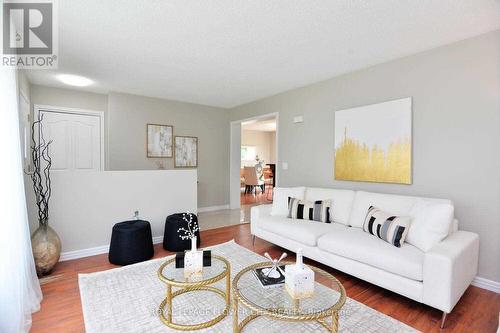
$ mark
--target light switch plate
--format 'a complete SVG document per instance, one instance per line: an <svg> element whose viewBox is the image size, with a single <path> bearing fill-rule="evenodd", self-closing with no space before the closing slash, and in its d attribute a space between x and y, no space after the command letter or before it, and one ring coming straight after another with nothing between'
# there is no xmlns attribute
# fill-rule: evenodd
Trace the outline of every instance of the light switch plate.
<svg viewBox="0 0 500 333"><path fill-rule="evenodd" d="M282 168L283 170L287 170L288 168L288 163L286 162L282 162Z"/></svg>

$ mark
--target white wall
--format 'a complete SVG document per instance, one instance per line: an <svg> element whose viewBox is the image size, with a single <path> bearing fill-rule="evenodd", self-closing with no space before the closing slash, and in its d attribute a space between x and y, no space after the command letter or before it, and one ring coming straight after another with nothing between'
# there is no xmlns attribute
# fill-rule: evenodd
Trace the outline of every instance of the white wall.
<svg viewBox="0 0 500 333"><path fill-rule="evenodd" d="M279 162L288 162L289 169L278 172L279 184L285 186L303 185L365 190L389 193L448 198L454 201L456 217L460 220L460 228L478 233L480 237L480 253L479 276L500 282L499 254L500 250L500 57L500 30L474 38L355 72L257 101L231 110L232 121L279 111ZM413 185L406 185L337 181L333 179L334 153L334 111L357 106L370 104L413 96ZM293 116L303 115L304 123L293 124Z"/></svg>
<svg viewBox="0 0 500 333"><path fill-rule="evenodd" d="M30 90L32 104L42 104L54 106L95 110L100 111L107 111L107 107L108 99L107 95L74 90L49 87L37 85L31 85Z"/></svg>
<svg viewBox="0 0 500 333"><path fill-rule="evenodd" d="M241 179L241 122L232 122L230 125L230 141L231 139L230 148L230 208L235 209L240 208L241 204L240 195L241 197L241 188L240 190Z"/></svg>
<svg viewBox="0 0 500 333"><path fill-rule="evenodd" d="M241 146L252 146L256 147L256 153L262 161L263 159L265 163L275 163L276 157L275 158L276 151L274 145L276 144L275 140L276 132L272 132L251 130L241 129ZM255 159L250 161L242 161L242 166L255 166Z"/></svg>
<svg viewBox="0 0 500 333"><path fill-rule="evenodd" d="M228 110L206 106L127 94L117 93L110 93L108 98L109 170L118 170L157 169L157 162L162 159L167 169L173 169L173 158L158 159L146 157L146 123L174 125L174 135L185 135L198 137L198 175L199 179L198 192L198 199L199 207L219 206L228 204L229 198L229 179L228 175L229 163L229 119Z"/></svg>
<svg viewBox="0 0 500 333"><path fill-rule="evenodd" d="M277 160L277 149L276 132L274 131L272 132L270 132L270 137L269 135L270 143L270 157L268 163L275 164Z"/></svg>
<svg viewBox="0 0 500 333"><path fill-rule="evenodd" d="M195 136L199 138L199 161L198 174L199 178L198 199L199 207L205 207L227 205L229 201L229 180L227 175L229 156L229 111L224 109L134 95L113 92L107 95L35 85L31 85L31 104L37 104L104 111L105 117L105 162L107 170L153 170L158 169L157 162L162 160L166 169L173 169L173 158L158 159L146 157L146 123L166 124L174 126L174 135L184 135Z"/></svg>
<svg viewBox="0 0 500 333"><path fill-rule="evenodd" d="M153 237L163 235L165 218L170 214L186 211L197 212L197 174L195 169L188 170L116 171L94 172L52 172L52 196L50 202L50 226L56 230L62 240L62 252L75 251L109 245L112 227L115 223L131 219L135 210L139 210L140 218L150 221L152 228ZM31 221L36 221L35 210L29 209ZM30 200L31 207L34 201Z"/></svg>

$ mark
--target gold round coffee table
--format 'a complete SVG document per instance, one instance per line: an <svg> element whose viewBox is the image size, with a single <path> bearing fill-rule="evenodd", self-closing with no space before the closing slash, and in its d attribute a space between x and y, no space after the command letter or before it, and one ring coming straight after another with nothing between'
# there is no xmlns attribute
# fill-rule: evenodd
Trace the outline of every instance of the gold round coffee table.
<svg viewBox="0 0 500 333"><path fill-rule="evenodd" d="M169 259L158 268L158 278L166 284L166 296L159 306L158 313L161 320L165 325L174 329L185 331L203 329L214 325L226 317L229 312L230 304L230 285L231 281L230 274L230 263L224 258L220 256L211 254L211 266L204 267L202 276L193 280L187 280L184 276L183 268L175 268L175 258ZM172 322L172 301L174 297L187 293L188 292L207 291L212 292L222 297L225 302L225 308L219 315L208 321L200 323L187 325ZM225 277L226 281L225 291L211 286ZM172 288L181 288L173 292Z"/></svg>
<svg viewBox="0 0 500 333"><path fill-rule="evenodd" d="M238 333L254 319L263 316L272 320L277 320L297 322L313 321L318 323L329 332L338 332L338 324L339 312L346 300L345 290L341 283L332 275L316 267L309 266L315 273L315 289L314 296L298 300L293 298L288 294L283 285L271 288L263 288L252 273L253 269L271 266L269 261L247 266L235 276L232 287L233 299L233 332ZM252 312L239 323L238 314L238 309L239 303ZM331 318L331 322L326 319Z"/></svg>

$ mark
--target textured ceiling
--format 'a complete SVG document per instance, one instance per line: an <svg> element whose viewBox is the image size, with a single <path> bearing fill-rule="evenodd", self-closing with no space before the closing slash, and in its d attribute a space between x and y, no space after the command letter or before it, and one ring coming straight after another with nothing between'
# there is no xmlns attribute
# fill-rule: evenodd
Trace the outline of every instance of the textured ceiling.
<svg viewBox="0 0 500 333"><path fill-rule="evenodd" d="M330 78L334 76L464 39L500 28L500 2L495 0L369 0L362 1L268 0L209 0L199 1L189 0L149 1L127 0L59 0L59 69L55 71L30 71L29 76L32 83L64 87L54 79L55 73L81 74L92 79L97 83L81 90L100 92L117 91L222 107L232 107L298 87Z"/></svg>

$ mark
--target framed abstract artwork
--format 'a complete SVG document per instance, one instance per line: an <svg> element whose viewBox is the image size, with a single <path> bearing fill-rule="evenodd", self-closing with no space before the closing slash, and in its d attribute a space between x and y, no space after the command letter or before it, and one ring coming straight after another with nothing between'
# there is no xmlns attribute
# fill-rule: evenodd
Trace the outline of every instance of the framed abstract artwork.
<svg viewBox="0 0 500 333"><path fill-rule="evenodd" d="M169 125L151 124L147 124L147 158L169 158L173 156L173 126Z"/></svg>
<svg viewBox="0 0 500 333"><path fill-rule="evenodd" d="M335 151L334 176L336 180L342 180L410 184L412 183L412 99L411 97L343 110L335 111Z"/></svg>
<svg viewBox="0 0 500 333"><path fill-rule="evenodd" d="M194 168L198 167L198 138L189 136L174 136L174 168Z"/></svg>

